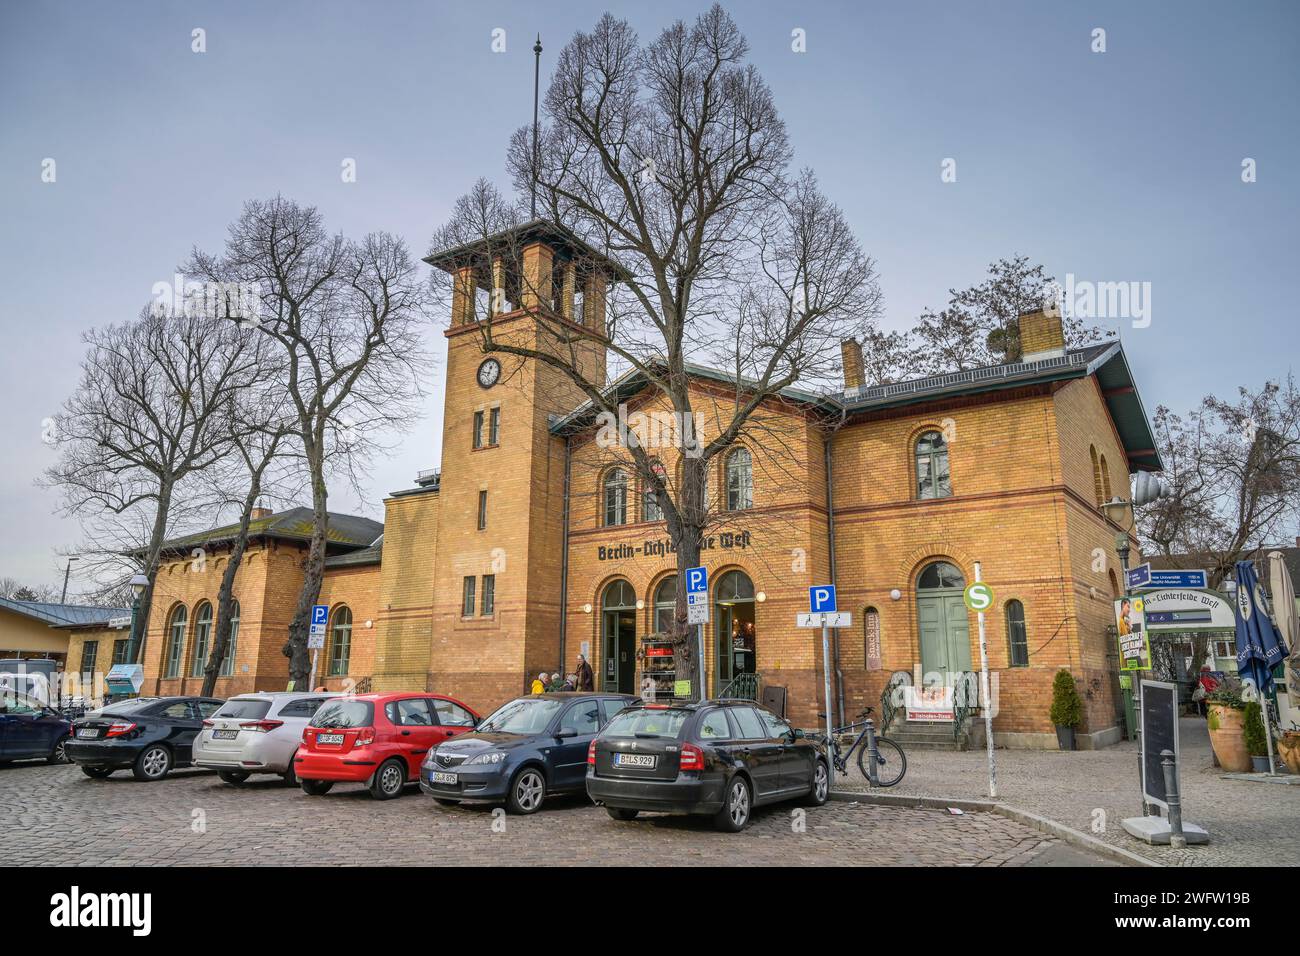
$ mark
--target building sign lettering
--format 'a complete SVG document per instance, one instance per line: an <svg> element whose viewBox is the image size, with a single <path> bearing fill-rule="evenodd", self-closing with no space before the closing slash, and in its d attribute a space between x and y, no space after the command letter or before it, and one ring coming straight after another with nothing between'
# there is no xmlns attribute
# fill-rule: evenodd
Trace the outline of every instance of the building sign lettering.
<svg viewBox="0 0 1300 956"><path fill-rule="evenodd" d="M597 557L599 561L623 560L641 557L663 557L674 554L677 550L669 538L647 539L639 545L630 544L602 545L597 546ZM705 537L701 544L701 552L712 550L742 550L751 547L753 543L749 530L721 532Z"/></svg>

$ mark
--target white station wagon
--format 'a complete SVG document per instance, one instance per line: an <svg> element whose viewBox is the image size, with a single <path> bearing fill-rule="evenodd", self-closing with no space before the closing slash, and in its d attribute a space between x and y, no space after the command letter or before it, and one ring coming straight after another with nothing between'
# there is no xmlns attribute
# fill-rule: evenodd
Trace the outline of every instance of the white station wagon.
<svg viewBox="0 0 1300 956"><path fill-rule="evenodd" d="M193 743L193 762L195 766L216 770L221 780L232 785L242 784L251 774L278 774L291 784L297 784L293 759L302 738L303 729L324 702L341 694L330 692L256 692L229 698L213 716L203 721L203 728Z"/></svg>

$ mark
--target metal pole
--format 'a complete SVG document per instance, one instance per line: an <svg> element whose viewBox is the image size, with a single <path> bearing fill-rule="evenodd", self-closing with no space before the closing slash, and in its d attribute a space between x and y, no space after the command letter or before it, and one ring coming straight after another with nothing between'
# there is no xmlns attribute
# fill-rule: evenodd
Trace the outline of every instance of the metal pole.
<svg viewBox="0 0 1300 956"><path fill-rule="evenodd" d="M866 728L868 759L868 782L873 787L879 786L878 769L879 765L878 754L878 747L874 727L874 721L869 717L865 721Z"/></svg>
<svg viewBox="0 0 1300 956"><path fill-rule="evenodd" d="M69 557L65 569L65 577L64 579L60 603L65 604L69 580L70 566L73 561L78 560L78 557Z"/></svg>
<svg viewBox="0 0 1300 956"><path fill-rule="evenodd" d="M704 647L703 624L697 624L697 665L699 696L699 701L707 699L707 673L705 663Z"/></svg>
<svg viewBox="0 0 1300 956"><path fill-rule="evenodd" d="M1178 790L1176 767L1173 752L1167 749L1161 752L1161 763L1165 785L1168 821L1170 828L1170 846L1174 849L1184 848L1188 845L1182 829L1180 796Z"/></svg>
<svg viewBox="0 0 1300 956"><path fill-rule="evenodd" d="M306 690L309 691L314 690L317 668L318 650L313 648L312 653L311 670L309 680L309 684Z"/></svg>
<svg viewBox="0 0 1300 956"><path fill-rule="evenodd" d="M1150 815L1143 784L1144 776L1144 759L1145 741L1143 729L1140 669L1133 674L1135 706L1135 719L1139 743L1138 758L1139 788L1142 804L1142 814L1146 816ZM1122 567L1123 592L1126 596L1129 591L1127 576L1130 552L1127 534L1116 535L1116 548Z"/></svg>
<svg viewBox="0 0 1300 956"><path fill-rule="evenodd" d="M980 695L982 699L984 714L989 784L988 788L990 798L997 798L996 767L991 711L992 713L985 619L985 612L977 611L980 655ZM974 564L975 583L981 582L981 563L977 560Z"/></svg>
<svg viewBox="0 0 1300 956"><path fill-rule="evenodd" d="M127 663L133 664L138 663L139 646L138 629L138 614L140 601L140 597L138 594L133 601L131 619L131 628L127 654Z"/></svg>
<svg viewBox="0 0 1300 956"><path fill-rule="evenodd" d="M539 171L539 146L538 123L539 92L540 76L540 56L543 50L539 33L533 49L535 56L535 80L532 146L532 168L531 219L536 219L536 204L537 182Z"/></svg>
<svg viewBox="0 0 1300 956"><path fill-rule="evenodd" d="M821 616L822 628L822 645L826 726L828 753L828 761L830 750L830 741L832 734L832 701L829 650L829 628L826 622L826 616L824 612Z"/></svg>
<svg viewBox="0 0 1300 956"><path fill-rule="evenodd" d="M1273 751L1273 739L1271 733L1271 715L1268 697L1266 693L1261 692L1259 695L1261 704L1261 714L1266 734L1266 742L1270 776L1276 775Z"/></svg>

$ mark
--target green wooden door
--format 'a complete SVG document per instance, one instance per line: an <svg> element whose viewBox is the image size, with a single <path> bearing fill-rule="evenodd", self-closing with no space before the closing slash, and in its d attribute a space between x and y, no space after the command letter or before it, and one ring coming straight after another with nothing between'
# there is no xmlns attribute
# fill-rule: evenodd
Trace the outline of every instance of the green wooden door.
<svg viewBox="0 0 1300 956"><path fill-rule="evenodd" d="M967 614L960 591L954 593L945 589L927 591L918 596L918 615L921 661L924 673L968 671L972 668Z"/></svg>

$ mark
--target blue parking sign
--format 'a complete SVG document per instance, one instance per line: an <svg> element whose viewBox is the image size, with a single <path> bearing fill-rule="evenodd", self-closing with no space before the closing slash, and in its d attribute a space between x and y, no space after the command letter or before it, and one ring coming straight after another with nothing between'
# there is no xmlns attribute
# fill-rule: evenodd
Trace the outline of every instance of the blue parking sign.
<svg viewBox="0 0 1300 956"><path fill-rule="evenodd" d="M809 604L811 613L832 613L837 611L836 588L832 585L820 585L809 588L810 600Z"/></svg>
<svg viewBox="0 0 1300 956"><path fill-rule="evenodd" d="M328 605L314 605L312 609L311 624L314 626L323 626L327 623L328 613Z"/></svg>
<svg viewBox="0 0 1300 956"><path fill-rule="evenodd" d="M705 567L701 566L686 568L686 589L687 593L707 593L707 571Z"/></svg>

